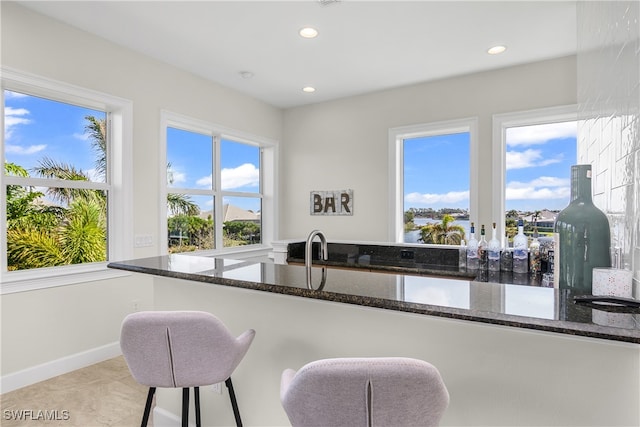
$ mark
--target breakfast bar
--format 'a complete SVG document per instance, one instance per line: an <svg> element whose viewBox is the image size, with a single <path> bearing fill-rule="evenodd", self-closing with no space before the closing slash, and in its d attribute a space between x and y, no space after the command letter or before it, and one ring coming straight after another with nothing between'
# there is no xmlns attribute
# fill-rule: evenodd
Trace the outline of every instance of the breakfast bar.
<svg viewBox="0 0 640 427"><path fill-rule="evenodd" d="M217 315L236 333L254 327L257 339L234 375L234 384L246 425L288 425L279 401L280 375L285 368L297 369L312 360L334 357L405 356L429 361L439 369L452 397L441 425L636 425L640 424L640 332L637 313L613 312L580 305L552 288L477 280L465 273L430 275L335 265L312 266L312 284L307 285L306 266L293 263L282 265L263 259L237 259L183 255L169 255L112 263L108 266L153 278L155 310L205 310ZM180 413L179 398L172 390L160 390L154 415L156 420L173 419ZM232 424L233 417L226 401L211 393L203 393L203 405L213 406L216 425ZM597 395L603 406L584 405L583 393Z"/></svg>
<svg viewBox="0 0 640 427"><path fill-rule="evenodd" d="M310 287L306 285L305 267L300 265L282 265L266 262L184 255L169 255L142 259L111 263L109 267L135 272L253 290L404 312L521 328L640 344L640 309L576 304L569 292L538 286L513 284L513 274L498 274L495 282L488 282L489 277L466 272L443 270L431 275L417 274L410 268L387 270L342 267L336 264L312 268L313 283Z"/></svg>

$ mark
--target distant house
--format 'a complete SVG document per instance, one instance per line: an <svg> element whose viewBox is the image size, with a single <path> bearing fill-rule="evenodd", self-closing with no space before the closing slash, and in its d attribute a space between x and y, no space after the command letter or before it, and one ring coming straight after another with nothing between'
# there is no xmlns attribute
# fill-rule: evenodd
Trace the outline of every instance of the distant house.
<svg viewBox="0 0 640 427"><path fill-rule="evenodd" d="M223 207L223 223L235 221L242 222L247 222L260 223L260 213L256 213L252 211L243 209L233 205L225 204ZM213 211L209 210L210 211L201 211L199 216L204 219L209 217L213 217Z"/></svg>
<svg viewBox="0 0 640 427"><path fill-rule="evenodd" d="M533 224L535 222L537 222L537 226L542 228L546 227L553 228L556 218L559 213L551 211L545 209L539 212L537 219L534 214L522 217L525 222Z"/></svg>
<svg viewBox="0 0 640 427"><path fill-rule="evenodd" d="M223 207L223 222L239 221L259 223L260 221L260 214L249 210L245 210L233 205L225 204Z"/></svg>

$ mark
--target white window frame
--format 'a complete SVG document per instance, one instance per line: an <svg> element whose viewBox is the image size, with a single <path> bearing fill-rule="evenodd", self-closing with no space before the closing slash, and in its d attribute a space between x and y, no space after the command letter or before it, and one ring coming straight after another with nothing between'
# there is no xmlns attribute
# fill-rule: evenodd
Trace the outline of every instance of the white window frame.
<svg viewBox="0 0 640 427"><path fill-rule="evenodd" d="M403 142L405 139L469 132L470 156L470 198L469 202L470 220L473 221L478 212L478 117L471 117L437 122L399 127L389 129L389 204L390 208L389 217L389 241L394 242L404 242L404 163Z"/></svg>
<svg viewBox="0 0 640 427"><path fill-rule="evenodd" d="M513 127L548 124L571 121L577 121L577 105L558 106L517 112L497 114L493 115L493 142L492 146L493 156L492 163L494 167L492 172L493 194L492 212L494 217L502 230L500 239L503 247L505 246L504 226L505 222L505 191L506 169L506 129Z"/></svg>
<svg viewBox="0 0 640 427"><path fill-rule="evenodd" d="M277 239L277 180L278 142L271 139L232 129L219 125L162 109L160 123L160 172L161 194L159 210L160 214L160 250L162 254L168 254L168 227L167 222L168 212L166 200L168 193L193 194L209 195L215 198L214 206L215 249L190 252L184 254L211 255L265 250L271 248L271 243ZM213 188L204 190L168 187L167 182L167 131L169 127L211 136L216 140L214 157L215 161L214 169ZM241 192L222 190L219 185L221 181L220 148L220 142L223 139L260 147L260 189L258 193ZM261 197L261 243L236 247L223 247L223 197Z"/></svg>
<svg viewBox="0 0 640 427"><path fill-rule="evenodd" d="M1 67L2 90L0 96L2 104L1 125L4 130L4 90L9 90L107 112L109 142L107 154L108 179L106 183L85 183L78 181L62 181L50 179L10 177L4 174L4 131L0 137L0 165L3 169L0 175L0 232L2 239L0 246L0 290L2 294L66 285L121 276L123 273L106 268L108 261L128 259L132 257L133 240L132 181L132 127L133 107L131 101L107 94L46 78L6 67ZM99 189L108 190L108 208L107 261L7 272L6 217L6 185L49 186Z"/></svg>

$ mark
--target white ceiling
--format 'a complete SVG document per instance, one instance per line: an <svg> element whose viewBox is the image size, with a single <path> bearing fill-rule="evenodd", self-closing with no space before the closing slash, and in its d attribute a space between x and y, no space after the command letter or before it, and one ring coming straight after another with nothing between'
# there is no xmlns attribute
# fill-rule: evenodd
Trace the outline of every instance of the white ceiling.
<svg viewBox="0 0 640 427"><path fill-rule="evenodd" d="M576 53L576 1L505 1L491 2L469 1L369 1L345 0L324 6L316 0L280 1L237 1L20 1L24 6L114 42L260 99L278 107L287 108L458 75L569 55ZM303 39L297 33L304 25L318 28L319 36L314 39ZM495 44L505 44L509 49L501 55L488 55L485 50ZM317 89L314 94L303 93L301 89L309 84ZM250 71L255 76L247 80L241 77L240 71Z"/></svg>

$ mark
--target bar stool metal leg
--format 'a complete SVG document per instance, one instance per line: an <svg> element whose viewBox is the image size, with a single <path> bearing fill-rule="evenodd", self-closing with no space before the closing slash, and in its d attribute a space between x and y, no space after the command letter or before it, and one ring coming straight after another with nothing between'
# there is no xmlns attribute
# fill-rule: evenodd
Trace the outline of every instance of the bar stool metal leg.
<svg viewBox="0 0 640 427"><path fill-rule="evenodd" d="M196 427L201 427L201 423L200 404L200 398L199 387L194 387L194 391L195 411L196 423Z"/></svg>
<svg viewBox="0 0 640 427"><path fill-rule="evenodd" d="M182 427L188 427L189 405L189 388L187 387L188 388L183 388L182 410Z"/></svg>
<svg viewBox="0 0 640 427"><path fill-rule="evenodd" d="M225 384L229 390L229 394L236 422L237 427L242 427L242 424L236 398L233 387L232 383L231 378L228 378L225 382Z"/></svg>
<svg viewBox="0 0 640 427"><path fill-rule="evenodd" d="M148 423L150 412L151 406L156 388L154 387L150 387L149 389L144 412L141 424L141 427L146 427Z"/></svg>

